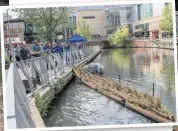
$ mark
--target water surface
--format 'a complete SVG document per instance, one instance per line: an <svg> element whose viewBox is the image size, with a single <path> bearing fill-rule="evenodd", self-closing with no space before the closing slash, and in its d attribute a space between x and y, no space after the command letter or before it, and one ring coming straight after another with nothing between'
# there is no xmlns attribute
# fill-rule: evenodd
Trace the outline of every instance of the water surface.
<svg viewBox="0 0 178 131"><path fill-rule="evenodd" d="M93 62L99 62L103 64L105 68L104 75L118 81L119 75L123 84L127 84L135 88L140 91L146 92L153 93L153 82L155 86L155 96L161 98L162 103L175 115L176 104L175 106L175 94L174 71L174 66L173 51L171 50L153 49L140 48L136 49L128 49L106 50L102 51L96 58ZM81 84L80 84L75 78L59 96L58 100L53 102L53 106L45 120L47 126L80 126L103 125L126 124L135 124L152 123L155 122L133 111L126 108L112 100L100 94Z"/></svg>

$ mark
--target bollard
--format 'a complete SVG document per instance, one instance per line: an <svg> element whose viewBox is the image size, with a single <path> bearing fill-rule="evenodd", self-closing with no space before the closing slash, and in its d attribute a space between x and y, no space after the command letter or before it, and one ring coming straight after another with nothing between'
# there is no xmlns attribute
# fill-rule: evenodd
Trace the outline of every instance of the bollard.
<svg viewBox="0 0 178 131"><path fill-rule="evenodd" d="M120 81L120 74L119 76L119 83Z"/></svg>

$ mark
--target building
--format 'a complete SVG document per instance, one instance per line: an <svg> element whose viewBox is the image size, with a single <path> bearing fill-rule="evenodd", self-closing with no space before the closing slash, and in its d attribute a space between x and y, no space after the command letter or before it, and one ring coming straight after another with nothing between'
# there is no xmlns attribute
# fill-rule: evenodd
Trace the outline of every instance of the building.
<svg viewBox="0 0 178 131"><path fill-rule="evenodd" d="M19 38L23 41L25 40L30 43L32 43L32 41L30 41L35 39L36 31L36 29L34 25L31 23L26 23L24 20L20 19L12 19L8 21L4 21L4 38L7 45L10 42L8 41L10 37L12 41L15 38Z"/></svg>
<svg viewBox="0 0 178 131"><path fill-rule="evenodd" d="M80 22L81 19L84 19L90 26L91 27L92 35L96 35L105 36L107 35L106 25L107 27L106 16L105 10L96 8L92 9L90 6L90 8L80 9L78 9L76 15L76 19L77 23Z"/></svg>
<svg viewBox="0 0 178 131"><path fill-rule="evenodd" d="M25 25L23 20L17 20L13 19L15 20L9 20L9 24L8 21L4 21L4 38L6 43L8 43L9 36L11 39L18 37L22 38L23 39L24 37Z"/></svg>
<svg viewBox="0 0 178 131"><path fill-rule="evenodd" d="M141 37L139 36L149 37L150 39L159 38L159 24L161 20L161 16L157 16L157 17L148 18L143 20L137 21L133 23L133 32L135 32L135 36L138 37L136 36Z"/></svg>
<svg viewBox="0 0 178 131"><path fill-rule="evenodd" d="M100 36L107 35L114 33L116 30L124 25L128 26L131 33L132 29L131 25L132 21L132 6L130 5L102 5L100 6L93 6L81 7L77 7L77 19L79 22L79 19L84 18L88 23L88 24L92 26L92 31L93 35L99 34Z"/></svg>
<svg viewBox="0 0 178 131"><path fill-rule="evenodd" d="M133 35L137 37L147 37L151 39L158 38L159 38L159 32L160 34L159 28L159 24L161 20L161 15L164 8L167 3L154 3L150 4L143 4L133 5L132 10L133 10L132 17L133 23L132 25Z"/></svg>
<svg viewBox="0 0 178 131"><path fill-rule="evenodd" d="M111 34L115 32L118 29L116 28L120 28L124 25L128 26L130 33L132 30L131 26L132 20L132 6L130 5L115 5L111 6L107 6L107 8L105 8L106 13L107 17L106 20L107 18L107 34Z"/></svg>

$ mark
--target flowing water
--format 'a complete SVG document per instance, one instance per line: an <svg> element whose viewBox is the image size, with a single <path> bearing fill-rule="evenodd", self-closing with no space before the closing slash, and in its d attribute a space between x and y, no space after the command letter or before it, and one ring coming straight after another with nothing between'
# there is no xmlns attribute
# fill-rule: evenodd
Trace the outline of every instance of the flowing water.
<svg viewBox="0 0 178 131"><path fill-rule="evenodd" d="M172 50L159 49L143 48L138 48L136 49L127 49L105 50L100 53L95 59L94 62L98 62L103 64L105 68L104 75L118 81L120 76L121 83L135 88L140 91L144 92L148 92L153 94L153 82L155 87L154 94L155 96L160 98L163 104L169 109L172 114L176 114L175 94L174 67L174 54ZM80 126L103 125L126 124L134 124L153 123L155 122L133 111L126 108L112 100L79 83L75 78L67 86L67 88L60 94L58 99L52 103L52 107L49 112L45 120L46 126L50 127L53 126Z"/></svg>

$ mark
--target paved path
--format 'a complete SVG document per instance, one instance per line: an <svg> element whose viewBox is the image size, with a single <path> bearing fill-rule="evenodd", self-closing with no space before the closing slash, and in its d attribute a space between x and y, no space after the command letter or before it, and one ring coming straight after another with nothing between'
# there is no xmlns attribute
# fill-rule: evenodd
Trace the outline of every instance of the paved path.
<svg viewBox="0 0 178 131"><path fill-rule="evenodd" d="M44 122L35 104L35 98L34 97L30 99L29 102L31 113L32 120L34 121L36 129L37 128L44 128L45 126Z"/></svg>

